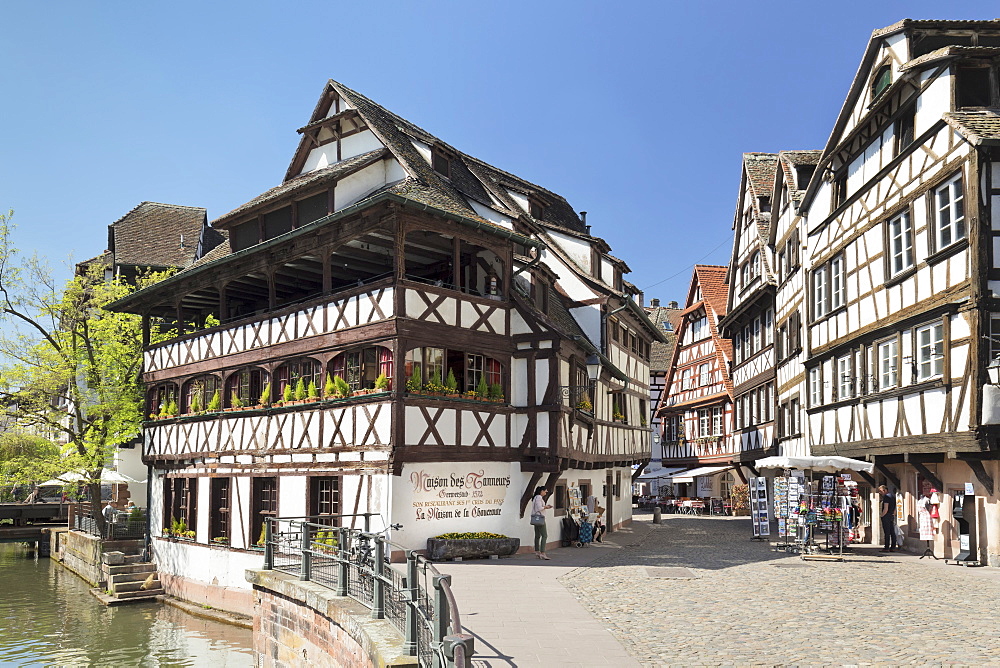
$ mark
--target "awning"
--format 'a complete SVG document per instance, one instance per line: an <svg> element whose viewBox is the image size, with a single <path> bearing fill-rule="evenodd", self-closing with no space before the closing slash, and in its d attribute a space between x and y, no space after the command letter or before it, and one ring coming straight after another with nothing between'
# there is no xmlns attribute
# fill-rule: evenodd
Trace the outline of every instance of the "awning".
<svg viewBox="0 0 1000 668"><path fill-rule="evenodd" d="M797 457L779 456L771 456L751 463L757 468L786 469L810 469L816 471L834 473L845 470L861 471L871 473L874 469L874 464L864 461L837 456L801 456Z"/></svg>
<svg viewBox="0 0 1000 668"><path fill-rule="evenodd" d="M684 471L682 473L670 477L668 481L676 484L683 483L694 483L694 478L713 475L733 469L733 465L702 467Z"/></svg>
<svg viewBox="0 0 1000 668"><path fill-rule="evenodd" d="M101 477L100 479L102 483L109 483L126 484L130 482L135 483L145 483L146 481L138 481L128 476L117 471L110 470L106 468L102 468ZM76 471L71 471L60 475L55 479L61 482L56 484L68 484L87 480L86 476Z"/></svg>
<svg viewBox="0 0 1000 668"><path fill-rule="evenodd" d="M642 482L657 479L663 479L668 478L673 475L686 470L687 467L673 467L671 468L664 468L648 469L641 474L636 480L636 482Z"/></svg>

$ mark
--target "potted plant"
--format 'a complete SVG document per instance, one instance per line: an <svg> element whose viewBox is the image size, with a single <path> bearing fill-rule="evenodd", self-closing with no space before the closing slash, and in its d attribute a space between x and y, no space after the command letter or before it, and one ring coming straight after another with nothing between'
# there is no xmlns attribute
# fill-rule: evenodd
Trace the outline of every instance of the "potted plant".
<svg viewBox="0 0 1000 668"><path fill-rule="evenodd" d="M501 384L495 383L489 386L489 397L490 401L497 403L503 403L505 398Z"/></svg>
<svg viewBox="0 0 1000 668"><path fill-rule="evenodd" d="M241 410L244 406L244 405L238 394L236 390L233 390L231 394L231 409L236 410Z"/></svg>
<svg viewBox="0 0 1000 668"><path fill-rule="evenodd" d="M315 382L311 380L308 385L306 393L306 397L308 401L313 402L318 401L319 395Z"/></svg>
<svg viewBox="0 0 1000 668"><path fill-rule="evenodd" d="M224 546L229 544L229 537L225 536L218 536L220 537L215 537L211 539L213 543Z"/></svg>
<svg viewBox="0 0 1000 668"><path fill-rule="evenodd" d="M389 380L385 373L380 373L375 382L375 387L376 391L380 392L384 392L388 391Z"/></svg>
<svg viewBox="0 0 1000 668"><path fill-rule="evenodd" d="M339 397L345 399L352 396L352 391L350 385L341 377L338 375L334 377L334 381L336 388L336 392Z"/></svg>
<svg viewBox="0 0 1000 668"><path fill-rule="evenodd" d="M282 405L289 404L294 400L294 390L290 382L286 384L282 396Z"/></svg>
<svg viewBox="0 0 1000 668"><path fill-rule="evenodd" d="M299 377L297 381L295 388L294 394L294 398L297 403L301 403L305 401L307 397L307 392L303 377Z"/></svg>
<svg viewBox="0 0 1000 668"><path fill-rule="evenodd" d="M221 407L221 390L217 389L213 395L207 407L208 412L218 412Z"/></svg>
<svg viewBox="0 0 1000 668"><path fill-rule="evenodd" d="M411 376L406 382L406 388L407 392L415 394L421 394L423 386L421 380L420 366L418 364L414 364Z"/></svg>
<svg viewBox="0 0 1000 668"><path fill-rule="evenodd" d="M327 373L325 383L324 390L324 394L325 398L330 399L335 398L336 392L336 385L334 381L329 373Z"/></svg>
<svg viewBox="0 0 1000 668"><path fill-rule="evenodd" d="M201 413L202 409L201 396L200 388L195 388L195 391L192 397L189 407L188 413L192 415L196 415Z"/></svg>
<svg viewBox="0 0 1000 668"><path fill-rule="evenodd" d="M262 407L266 407L270 404L271 398L271 385L270 381L266 383L259 399L259 405Z"/></svg>
<svg viewBox="0 0 1000 668"><path fill-rule="evenodd" d="M253 547L256 549L264 549L266 545L266 521L262 522L260 533L257 543Z"/></svg>
<svg viewBox="0 0 1000 668"><path fill-rule="evenodd" d="M450 397L458 397L457 382L453 369L449 369L447 377L444 384L446 391L446 395Z"/></svg>
<svg viewBox="0 0 1000 668"><path fill-rule="evenodd" d="M625 417L620 408L617 404L613 404L612 414L613 421L618 422L624 422Z"/></svg>
<svg viewBox="0 0 1000 668"><path fill-rule="evenodd" d="M589 397L584 394L574 407L578 410L583 411L589 413L593 413L593 406Z"/></svg>
<svg viewBox="0 0 1000 668"><path fill-rule="evenodd" d="M475 391L476 395L476 398L482 401L489 401L489 387L486 381L485 375L481 375Z"/></svg>

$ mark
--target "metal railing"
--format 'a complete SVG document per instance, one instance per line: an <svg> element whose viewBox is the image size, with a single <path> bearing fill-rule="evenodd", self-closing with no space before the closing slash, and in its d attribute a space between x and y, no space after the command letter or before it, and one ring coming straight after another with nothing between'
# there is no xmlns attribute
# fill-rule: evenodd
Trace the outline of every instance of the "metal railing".
<svg viewBox="0 0 1000 668"><path fill-rule="evenodd" d="M146 536L146 525L145 510L141 508L139 513L132 515L123 511L115 511L110 517L105 519L105 525L103 535L98 529L98 524L94 517L92 512L77 510L70 519L70 528L108 540L144 540Z"/></svg>
<svg viewBox="0 0 1000 668"><path fill-rule="evenodd" d="M404 636L404 652L417 657L421 668L470 668L474 649L473 636L464 632L451 586L451 576L442 574L424 557L389 540L384 532L370 532L370 519L378 514L361 514L330 517L268 518L265 525L265 550L264 569L281 571L328 587L338 596L349 596L371 610L371 618L388 620ZM394 547L405 554L405 567L390 564L388 558ZM344 519L363 518L363 529L334 526L330 522L344 523Z"/></svg>

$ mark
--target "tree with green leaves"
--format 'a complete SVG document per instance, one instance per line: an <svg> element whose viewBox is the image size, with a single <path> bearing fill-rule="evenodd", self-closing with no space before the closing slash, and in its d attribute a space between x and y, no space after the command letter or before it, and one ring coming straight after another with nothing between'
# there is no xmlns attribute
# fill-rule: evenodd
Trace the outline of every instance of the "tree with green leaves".
<svg viewBox="0 0 1000 668"><path fill-rule="evenodd" d="M140 376L142 363L142 333L140 316L109 311L103 307L152 282L163 279L164 274L145 276L135 285L104 277L104 266L96 262L63 285L58 285L46 263L36 256L24 256L13 245L11 215L0 215L0 398L10 418L26 433L53 434L62 452L43 449L32 454L32 464L21 467L21 476L44 481L54 471L79 473L89 493L94 518L103 533L100 481L101 471L112 459L116 447L139 436L143 417L143 389ZM153 331L152 343L166 338Z"/></svg>

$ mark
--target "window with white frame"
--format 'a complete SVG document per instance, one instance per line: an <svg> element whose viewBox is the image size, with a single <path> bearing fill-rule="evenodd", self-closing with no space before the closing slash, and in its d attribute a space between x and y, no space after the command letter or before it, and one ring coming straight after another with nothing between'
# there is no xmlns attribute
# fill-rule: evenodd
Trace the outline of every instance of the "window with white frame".
<svg viewBox="0 0 1000 668"><path fill-rule="evenodd" d="M742 331L737 331L734 335L734 352L737 364L743 362L742 346L743 336Z"/></svg>
<svg viewBox="0 0 1000 668"><path fill-rule="evenodd" d="M821 369L817 367L809 370L809 403L810 407L816 407L823 404L823 390Z"/></svg>
<svg viewBox="0 0 1000 668"><path fill-rule="evenodd" d="M710 365L707 363L699 365L699 386L705 386L710 384Z"/></svg>
<svg viewBox="0 0 1000 668"><path fill-rule="evenodd" d="M683 369L681 376L681 389L686 390L691 388L691 369Z"/></svg>
<svg viewBox="0 0 1000 668"><path fill-rule="evenodd" d="M888 223L889 265L890 275L896 275L914 266L913 233L909 211L900 214L890 219Z"/></svg>
<svg viewBox="0 0 1000 668"><path fill-rule="evenodd" d="M723 420L724 412L722 407L714 407L712 410L712 434L715 436L720 436L724 434L723 425Z"/></svg>
<svg viewBox="0 0 1000 668"><path fill-rule="evenodd" d="M990 320L990 362L1000 354L1000 314L992 314Z"/></svg>
<svg viewBox="0 0 1000 668"><path fill-rule="evenodd" d="M878 360L878 389L882 390L889 389L896 387L898 383L898 347L896 338L878 344L877 350Z"/></svg>
<svg viewBox="0 0 1000 668"><path fill-rule="evenodd" d="M773 342L773 311L770 309L766 309L763 315L763 347L770 346Z"/></svg>
<svg viewBox="0 0 1000 668"><path fill-rule="evenodd" d="M966 234L964 203L964 184L962 174L959 173L933 191L933 206L934 238L935 250L941 250L964 238Z"/></svg>
<svg viewBox="0 0 1000 668"><path fill-rule="evenodd" d="M822 266L814 271L813 276L813 312L814 318L819 318L825 315L828 311L828 267Z"/></svg>
<svg viewBox="0 0 1000 668"><path fill-rule="evenodd" d="M800 430L799 423L799 398L794 398L789 401L787 418L788 422L787 431L788 435L793 435L798 434Z"/></svg>
<svg viewBox="0 0 1000 668"><path fill-rule="evenodd" d="M753 319L753 334L752 353L756 353L760 351L762 346L761 343L761 320L759 316Z"/></svg>
<svg viewBox="0 0 1000 668"><path fill-rule="evenodd" d="M854 380L853 376L852 357L848 355L838 358L836 365L837 373L837 387L838 399L847 399L853 397Z"/></svg>
<svg viewBox="0 0 1000 668"><path fill-rule="evenodd" d="M698 409L698 417L699 437L706 437L711 435L711 422L712 414L711 409Z"/></svg>
<svg viewBox="0 0 1000 668"><path fill-rule="evenodd" d="M750 324L744 326L742 341L743 354L742 356L744 360L748 359L752 353L751 348L752 332Z"/></svg>
<svg viewBox="0 0 1000 668"><path fill-rule="evenodd" d="M831 311L839 308L845 304L845 278L844 257L841 255L832 259L830 263L830 309Z"/></svg>
<svg viewBox="0 0 1000 668"><path fill-rule="evenodd" d="M918 381L926 380L942 374L944 363L944 344L943 335L944 331L943 324L939 322L917 328L916 333L916 344Z"/></svg>

